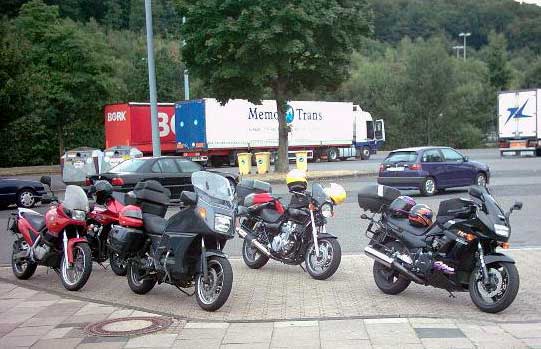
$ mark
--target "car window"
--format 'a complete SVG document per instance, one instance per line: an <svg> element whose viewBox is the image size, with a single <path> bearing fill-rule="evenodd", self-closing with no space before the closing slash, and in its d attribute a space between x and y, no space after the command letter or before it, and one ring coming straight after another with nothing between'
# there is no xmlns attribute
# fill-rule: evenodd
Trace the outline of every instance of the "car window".
<svg viewBox="0 0 541 349"><path fill-rule="evenodd" d="M418 156L417 152L413 151L398 151L396 152L391 152L388 157L384 160L384 163L390 163L409 162L415 162Z"/></svg>
<svg viewBox="0 0 541 349"><path fill-rule="evenodd" d="M158 161L154 162L154 163L151 168L151 172L156 173L161 173L162 171L160 166L159 161Z"/></svg>
<svg viewBox="0 0 541 349"><path fill-rule="evenodd" d="M146 160L144 159L131 159L123 162L109 170L110 173L133 172L136 172L144 165Z"/></svg>
<svg viewBox="0 0 541 349"><path fill-rule="evenodd" d="M172 159L166 158L168 159L162 159L158 160L159 163L163 173L178 173L179 171L178 167L176 165L174 160Z"/></svg>
<svg viewBox="0 0 541 349"><path fill-rule="evenodd" d="M442 162L444 161L440 153L437 149L432 149L430 150L426 150L423 154L422 158L422 162Z"/></svg>
<svg viewBox="0 0 541 349"><path fill-rule="evenodd" d="M446 148L442 148L441 151L446 161L451 162L459 162L463 161L463 156L457 152L452 149Z"/></svg>
<svg viewBox="0 0 541 349"><path fill-rule="evenodd" d="M181 159L176 159L176 162L181 172L186 173L190 173L194 172L199 171L201 170L201 166L193 161Z"/></svg>

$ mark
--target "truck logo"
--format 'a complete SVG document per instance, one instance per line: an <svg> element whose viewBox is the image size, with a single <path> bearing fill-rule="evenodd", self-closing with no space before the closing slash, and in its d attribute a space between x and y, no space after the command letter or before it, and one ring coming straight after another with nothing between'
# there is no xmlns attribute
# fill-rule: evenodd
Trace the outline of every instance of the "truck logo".
<svg viewBox="0 0 541 349"><path fill-rule="evenodd" d="M512 108L508 108L507 110L509 113L509 115L505 123L506 125L512 118L516 119L523 118L532 117L532 115L527 115L523 114L523 111L525 107L529 100L526 100L526 101L520 108L516 107Z"/></svg>
<svg viewBox="0 0 541 349"><path fill-rule="evenodd" d="M120 111L116 112L111 112L107 113L107 120L108 122L121 121L126 121L126 111Z"/></svg>

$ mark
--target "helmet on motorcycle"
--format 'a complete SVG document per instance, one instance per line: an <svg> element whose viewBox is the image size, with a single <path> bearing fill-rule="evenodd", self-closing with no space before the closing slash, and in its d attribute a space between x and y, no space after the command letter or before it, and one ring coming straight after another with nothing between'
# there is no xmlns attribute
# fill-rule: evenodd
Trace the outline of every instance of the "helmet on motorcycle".
<svg viewBox="0 0 541 349"><path fill-rule="evenodd" d="M304 191L307 189L307 185L306 172L301 170L295 169L289 172L286 177L286 183L290 191Z"/></svg>
<svg viewBox="0 0 541 349"><path fill-rule="evenodd" d="M340 185L335 183L331 183L329 187L324 188L324 191L331 200L333 201L334 205L338 205L344 202L347 196L345 189Z"/></svg>
<svg viewBox="0 0 541 349"><path fill-rule="evenodd" d="M421 204L417 204L411 208L409 215L409 221L413 226L422 227L428 227L432 225L433 211L427 205Z"/></svg>
<svg viewBox="0 0 541 349"><path fill-rule="evenodd" d="M407 217L410 211L416 204L415 200L408 196L399 196L390 204L389 209L392 215L396 217Z"/></svg>
<svg viewBox="0 0 541 349"><path fill-rule="evenodd" d="M95 200L97 204L101 205L105 204L106 200L112 195L113 189L112 185L107 181L105 180L99 180L94 184L95 190L96 200Z"/></svg>

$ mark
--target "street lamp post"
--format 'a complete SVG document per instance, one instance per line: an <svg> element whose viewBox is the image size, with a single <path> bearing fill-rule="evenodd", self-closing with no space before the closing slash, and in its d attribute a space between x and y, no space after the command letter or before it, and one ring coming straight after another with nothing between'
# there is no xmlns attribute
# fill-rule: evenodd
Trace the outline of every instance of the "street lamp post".
<svg viewBox="0 0 541 349"><path fill-rule="evenodd" d="M145 0L146 27L147 43L147 56L149 80L150 105L151 111L152 146L153 156L156 157L161 156L159 128L158 119L156 83L154 55L152 20L151 0Z"/></svg>
<svg viewBox="0 0 541 349"><path fill-rule="evenodd" d="M188 69L184 69L184 92L185 100L189 100L190 98L189 78L189 74ZM186 17L183 16L182 19L182 24L184 25L186 21ZM185 40L182 40L182 46L184 47L186 44Z"/></svg>
<svg viewBox="0 0 541 349"><path fill-rule="evenodd" d="M465 47L463 46L453 46L453 49L457 51L456 52L457 60L459 57L459 51Z"/></svg>
<svg viewBox="0 0 541 349"><path fill-rule="evenodd" d="M463 47L464 45L463 53L463 57L465 61L466 59L466 38L469 36L471 36L471 33L469 32L466 33L462 32L459 35L459 37L463 37Z"/></svg>

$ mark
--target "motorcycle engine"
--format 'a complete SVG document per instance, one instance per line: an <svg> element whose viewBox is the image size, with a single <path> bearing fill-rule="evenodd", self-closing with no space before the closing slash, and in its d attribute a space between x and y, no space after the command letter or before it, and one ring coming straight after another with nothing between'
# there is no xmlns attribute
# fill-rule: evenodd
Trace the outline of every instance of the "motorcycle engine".
<svg viewBox="0 0 541 349"><path fill-rule="evenodd" d="M48 252L50 251L50 247L49 246L45 244L43 244L36 246L34 249L34 257L38 260L43 260L43 259Z"/></svg>
<svg viewBox="0 0 541 349"><path fill-rule="evenodd" d="M271 243L271 247L274 252L283 256L286 257L293 252L294 252L298 242L298 237L297 230L298 226L295 222L288 221L281 225L279 234L274 237Z"/></svg>

